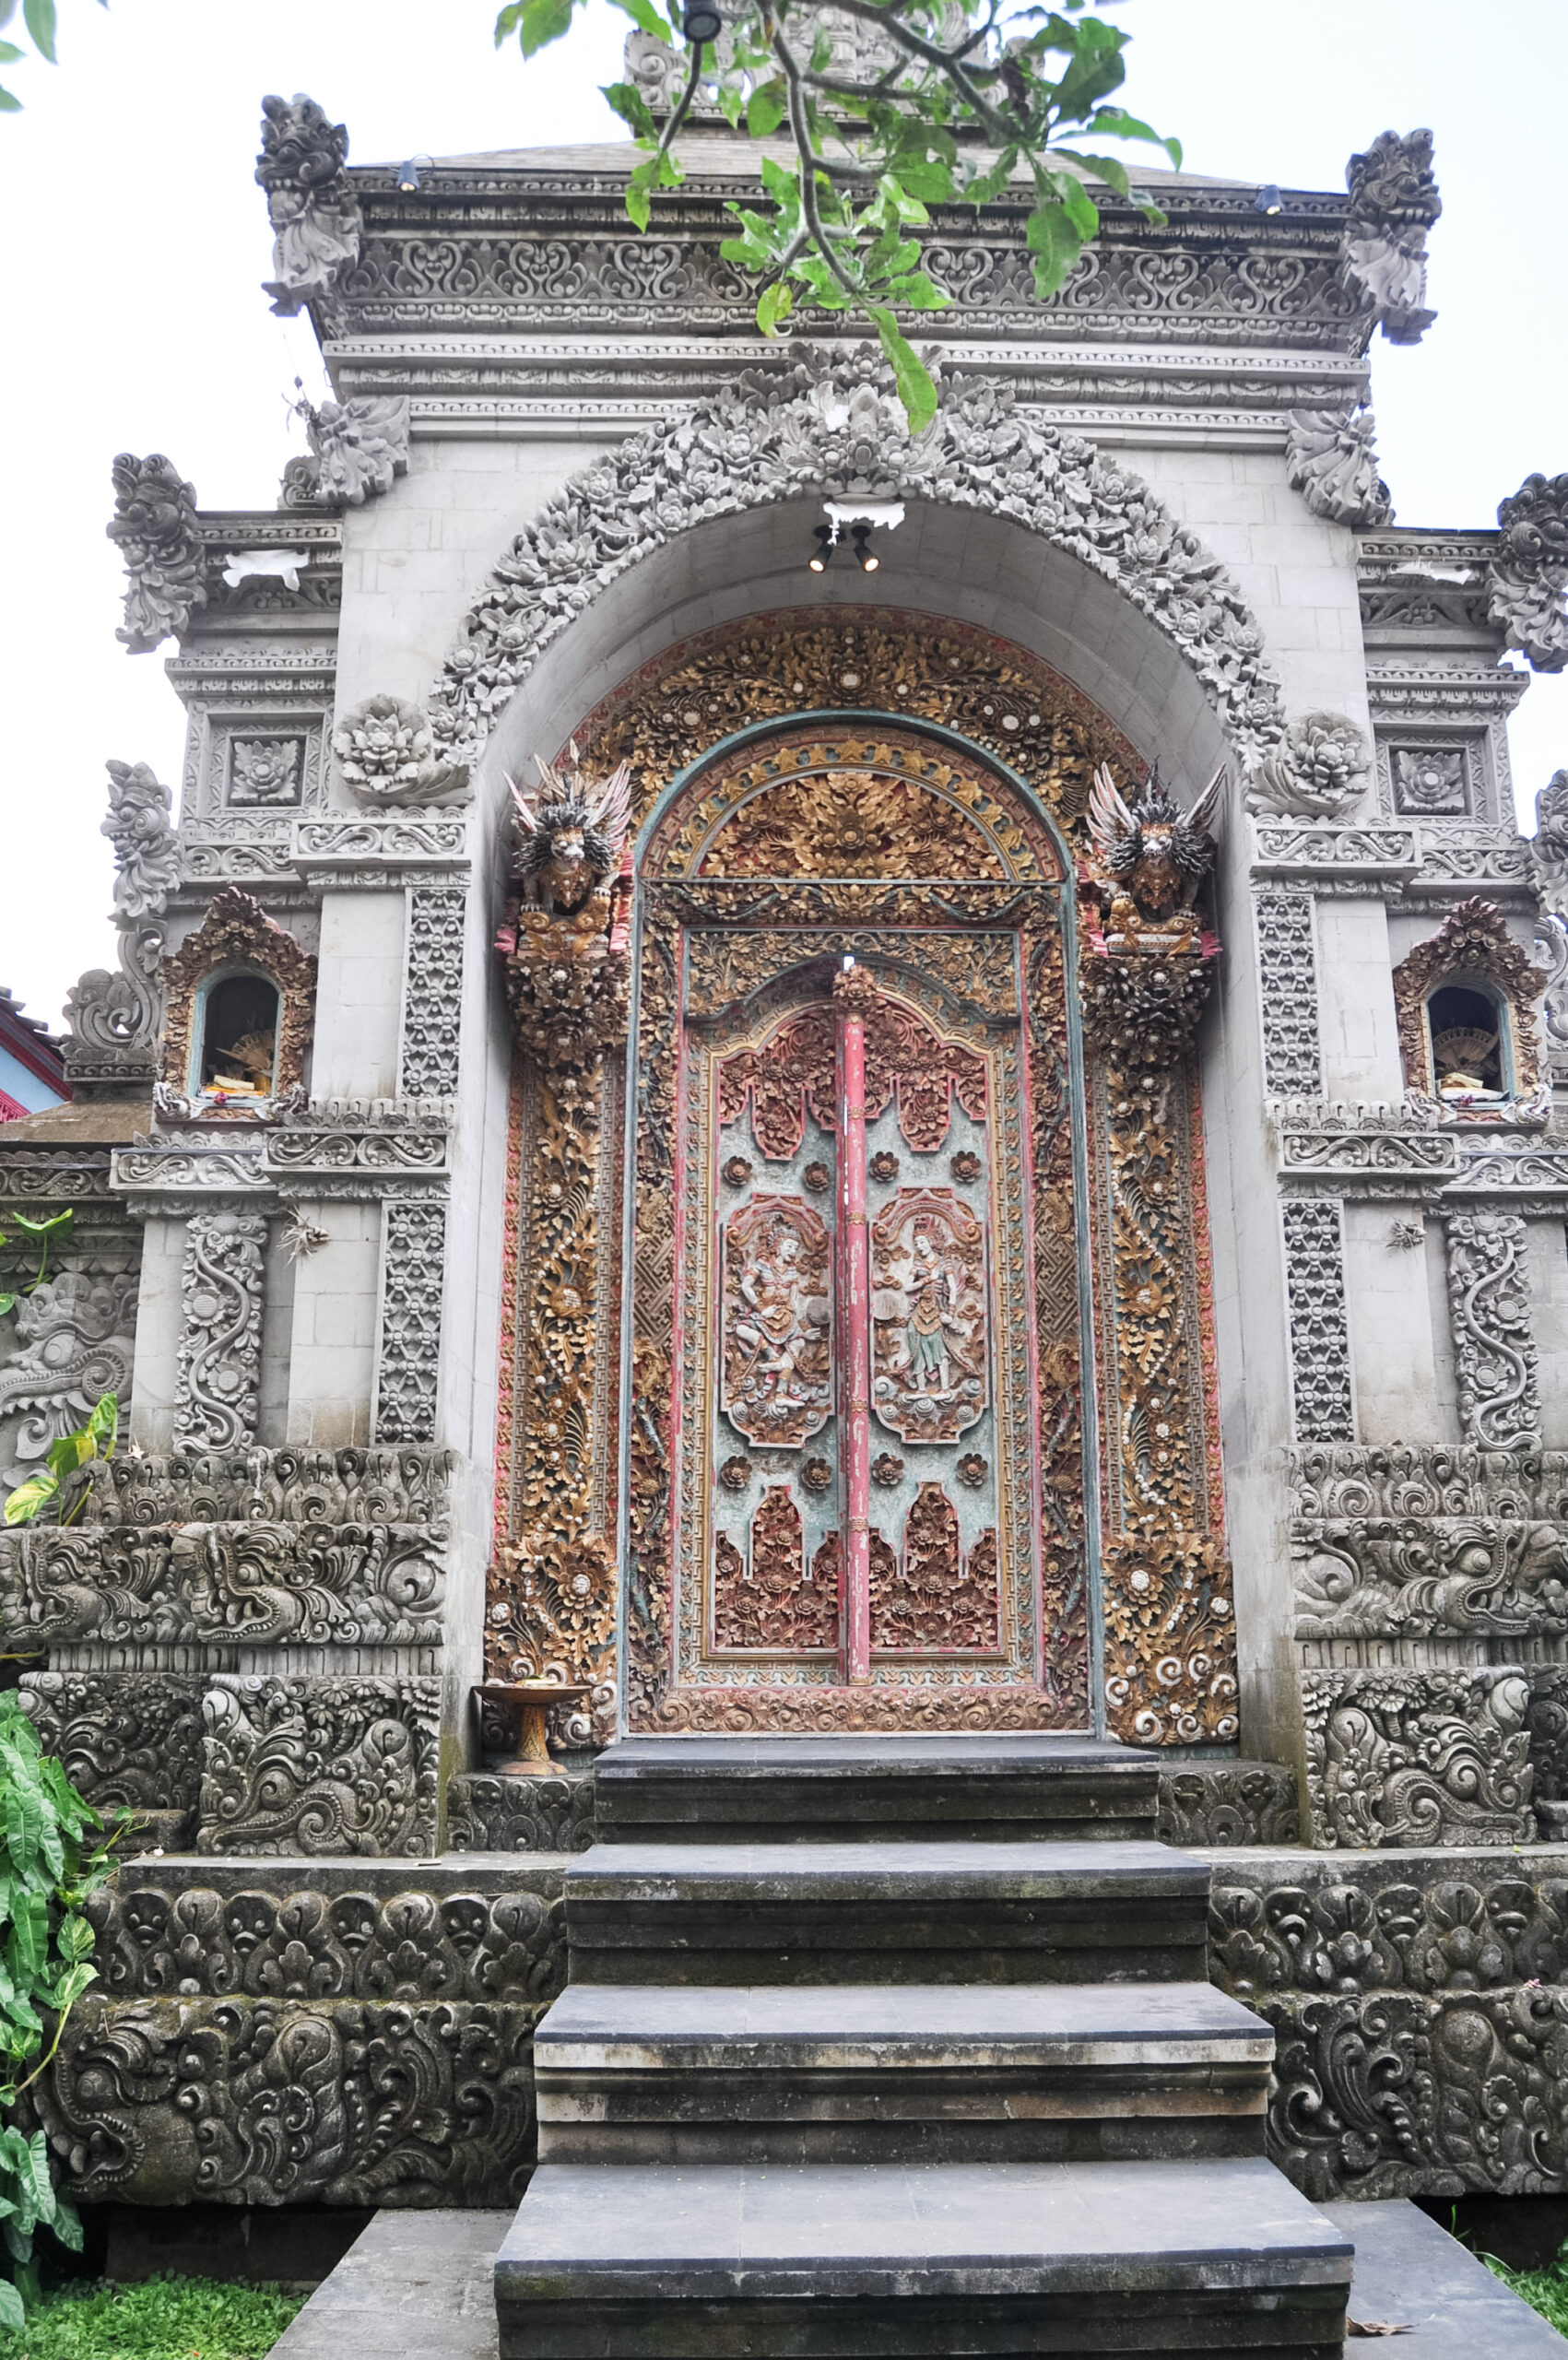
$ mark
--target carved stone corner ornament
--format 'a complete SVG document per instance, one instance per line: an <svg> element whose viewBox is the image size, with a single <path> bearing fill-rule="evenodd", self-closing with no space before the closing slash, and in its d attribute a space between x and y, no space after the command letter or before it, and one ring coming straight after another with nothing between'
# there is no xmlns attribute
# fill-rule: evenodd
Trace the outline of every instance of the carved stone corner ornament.
<svg viewBox="0 0 1568 2360"><path fill-rule="evenodd" d="M1204 927L1194 900L1213 862L1224 769L1188 812L1184 815L1160 783L1157 768L1132 804L1123 800L1103 763L1095 773L1090 805L1091 853L1079 862L1082 932L1079 982L1084 1030L1091 1047L1118 1064L1171 1065L1189 1044L1208 994L1220 941Z"/></svg>
<svg viewBox="0 0 1568 2360"><path fill-rule="evenodd" d="M1368 330L1380 325L1388 341L1417 343L1436 314L1425 309L1427 233L1440 217L1443 206L1432 170L1432 133L1420 128L1402 137L1390 130L1379 136L1367 151L1350 156L1345 171L1350 197L1340 252L1341 283L1368 307Z"/></svg>
<svg viewBox="0 0 1568 2360"><path fill-rule="evenodd" d="M345 126L329 123L321 106L301 92L290 101L275 95L263 98L262 146L254 178L266 193L269 220L274 232L274 280L263 289L272 297L274 313L286 316L297 313L308 301L326 295L337 278L359 260L364 221L345 171L349 140Z"/></svg>
<svg viewBox="0 0 1568 2360"><path fill-rule="evenodd" d="M1527 477L1517 491L1498 507L1499 541L1491 560L1489 617L1506 632L1506 646L1520 650L1536 671L1554 674L1568 667L1568 472L1550 478L1539 473Z"/></svg>
<svg viewBox="0 0 1568 2360"><path fill-rule="evenodd" d="M278 989L281 1007L272 1050L270 1099L274 1101L303 1087L306 1055L312 1032L317 962L245 892L230 886L215 896L199 928L175 952L160 961L160 978L167 996L162 1079L171 1091L181 1095L188 1090L198 986L219 969L232 965L259 972ZM234 1103L240 1112L251 1113L266 1101L253 1095Z"/></svg>
<svg viewBox="0 0 1568 2360"><path fill-rule="evenodd" d="M100 830L112 843L115 857L114 917L119 936L119 969L87 971L70 990L65 1007L69 1030L63 1055L74 1087L151 1080L163 999L158 967L166 937L162 920L168 896L179 879L179 843L171 820L171 796L147 765L108 761L110 810Z"/></svg>
<svg viewBox="0 0 1568 2360"><path fill-rule="evenodd" d="M105 532L121 550L128 579L123 625L115 634L132 653L151 652L166 639L184 632L194 608L207 603L204 575L205 548L197 524L194 485L180 478L171 461L158 453L143 458L123 452L111 464L116 507Z"/></svg>
<svg viewBox="0 0 1568 2360"><path fill-rule="evenodd" d="M1361 798L1370 775L1372 762L1363 732L1345 715L1317 711L1291 725L1284 749L1266 757L1249 774L1245 796L1246 810L1258 817L1297 817L1333 821L1343 818Z"/></svg>
<svg viewBox="0 0 1568 2360"><path fill-rule="evenodd" d="M518 891L509 902L495 943L504 961L508 996L518 1042L558 1077L592 1067L607 1048L625 1039L630 993L629 922L631 879L626 844L630 820L630 768L624 761L607 781L587 781L572 747L570 767L562 773L540 760L541 787L532 800L512 786L520 833L514 874Z"/></svg>
<svg viewBox="0 0 1568 2360"><path fill-rule="evenodd" d="M297 406L304 421L311 453L289 459L284 471L278 504L282 510L332 509L360 505L390 490L395 478L407 472L409 442L409 405L407 395L355 396L344 403L326 402L318 408L305 401Z"/></svg>
<svg viewBox="0 0 1568 2360"><path fill-rule="evenodd" d="M1290 414L1286 455L1288 479L1313 514L1333 523L1362 529L1388 525L1394 516L1391 495L1377 471L1374 415L1365 408L1349 415L1328 410L1296 410Z"/></svg>
<svg viewBox="0 0 1568 2360"><path fill-rule="evenodd" d="M371 808L432 807L468 801L472 793L467 762L436 760L432 730L422 705L381 692L365 699L344 714L332 732L332 751L341 776L356 795Z"/></svg>

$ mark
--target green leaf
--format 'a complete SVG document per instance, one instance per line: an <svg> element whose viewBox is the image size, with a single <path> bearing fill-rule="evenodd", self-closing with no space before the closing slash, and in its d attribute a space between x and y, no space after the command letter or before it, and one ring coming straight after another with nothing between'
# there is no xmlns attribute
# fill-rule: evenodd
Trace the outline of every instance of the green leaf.
<svg viewBox="0 0 1568 2360"><path fill-rule="evenodd" d="M525 59L534 56L546 46L563 36L569 30L575 0L524 0L515 24L522 55Z"/></svg>
<svg viewBox="0 0 1568 2360"><path fill-rule="evenodd" d="M875 304L867 308L877 327L883 352L893 371L895 384L912 435L922 433L934 419L937 406L937 388L928 372L898 327L891 312Z"/></svg>
<svg viewBox="0 0 1568 2360"><path fill-rule="evenodd" d="M9 1216L19 1232L41 1238L53 1236L69 1227L74 1221L74 1210L68 1210L38 1220L13 1213Z"/></svg>
<svg viewBox="0 0 1568 2360"><path fill-rule="evenodd" d="M994 201L1003 194L1018 163L1020 151L1017 147L1009 147L1003 150L989 171L972 179L961 192L965 201L980 206Z"/></svg>
<svg viewBox="0 0 1568 2360"><path fill-rule="evenodd" d="M668 25L651 4L651 0L613 0L613 4L630 17L641 30L667 45L671 45Z"/></svg>
<svg viewBox="0 0 1568 2360"><path fill-rule="evenodd" d="M59 1478L47 1469L29 1478L9 1493L4 1504L3 1519L6 1526L12 1527L33 1520L60 1490Z"/></svg>
<svg viewBox="0 0 1568 2360"><path fill-rule="evenodd" d="M57 2195L54 2214L51 2224L55 2236L70 2250L79 2252L83 2249L83 2225L72 2201L66 2196Z"/></svg>
<svg viewBox="0 0 1568 2360"><path fill-rule="evenodd" d="M10 64L19 61L25 54L24 51L18 46L8 41L0 41L0 63ZM6 1241L0 1236L0 1245Z"/></svg>
<svg viewBox="0 0 1568 2360"><path fill-rule="evenodd" d="M62 2012L72 2005L98 1977L96 1968L87 1964L77 1964L70 1966L60 1978L54 1989L52 2003L57 2012Z"/></svg>
<svg viewBox="0 0 1568 2360"><path fill-rule="evenodd" d="M9 2329L20 2330L26 2327L26 2312L20 2295L11 2280L0 2277L0 2323Z"/></svg>
<svg viewBox="0 0 1568 2360"><path fill-rule="evenodd" d="M11 1312L18 1299L15 1292L0 1293L0 1317L4 1317Z"/></svg>
<svg viewBox="0 0 1568 2360"><path fill-rule="evenodd" d="M88 1418L86 1433L98 1457L106 1459L112 1457L117 1441L119 1408L117 1395L107 1393L100 1398Z"/></svg>
<svg viewBox="0 0 1568 2360"><path fill-rule="evenodd" d="M776 130L787 112L787 94L783 79L765 84L752 91L747 109L747 128L752 138L767 138Z"/></svg>
<svg viewBox="0 0 1568 2360"><path fill-rule="evenodd" d="M884 290L898 304L911 309L933 311L949 307L952 300L947 292L935 284L925 272L913 272L890 281Z"/></svg>
<svg viewBox="0 0 1568 2360"><path fill-rule="evenodd" d="M1116 194L1126 198L1130 193L1130 181L1126 169L1117 159L1097 154L1084 153L1072 149L1059 148L1054 151L1065 160L1076 162L1101 180Z"/></svg>
<svg viewBox="0 0 1568 2360"><path fill-rule="evenodd" d="M55 0L24 0L24 19L30 36L41 53L51 63L55 63L56 12Z"/></svg>
<svg viewBox="0 0 1568 2360"><path fill-rule="evenodd" d="M620 83L609 86L600 86L602 95L611 108L632 130L640 138L653 139L657 136L654 123L642 92L633 83Z"/></svg>
<svg viewBox="0 0 1568 2360"><path fill-rule="evenodd" d="M77 1429L60 1438L51 1445L46 1457L46 1465L62 1482L94 1457L93 1446L85 1429Z"/></svg>
<svg viewBox="0 0 1568 2360"><path fill-rule="evenodd" d="M793 289L787 281L781 281L764 289L757 307L758 324L762 333L769 336L775 335L781 322L787 317L793 308L794 301Z"/></svg>
<svg viewBox="0 0 1568 2360"><path fill-rule="evenodd" d="M1026 227L1026 244L1035 258L1033 277L1034 292L1039 300L1045 300L1059 289L1081 249L1082 240L1061 204L1043 199L1031 214Z"/></svg>
<svg viewBox="0 0 1568 2360"><path fill-rule="evenodd" d="M653 159L636 167L629 179L624 200L624 207L628 217L640 231L646 231L651 215L651 190L655 169Z"/></svg>

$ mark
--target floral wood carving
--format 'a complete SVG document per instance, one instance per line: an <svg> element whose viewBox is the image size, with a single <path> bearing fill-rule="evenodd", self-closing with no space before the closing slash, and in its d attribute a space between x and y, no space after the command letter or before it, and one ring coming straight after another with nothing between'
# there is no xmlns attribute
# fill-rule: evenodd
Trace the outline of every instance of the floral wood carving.
<svg viewBox="0 0 1568 2360"><path fill-rule="evenodd" d="M199 928L160 963L160 978L167 997L162 1079L168 1089L183 1095L188 1087L197 988L215 970L229 964L257 969L279 988L282 1005L276 1046L272 1093L275 1100L303 1089L305 1062L312 1029L317 962L247 894L233 886L215 896Z"/></svg>
<svg viewBox="0 0 1568 2360"><path fill-rule="evenodd" d="M1220 941L1204 926L1193 903L1215 856L1213 834L1225 774L1221 772L1190 810L1184 814L1160 785L1157 772L1129 805L1117 792L1107 766L1096 772L1090 809L1091 849L1079 864L1083 920L1079 962L1079 992L1086 1035L1097 1052L1122 1064L1171 1065L1185 1055L1208 996Z"/></svg>
<svg viewBox="0 0 1568 2360"><path fill-rule="evenodd" d="M547 647L606 585L693 525L780 501L819 497L875 471L878 497L964 504L1005 515L1108 578L1177 648L1244 755L1256 761L1283 735L1279 690L1261 655L1262 635L1233 583L1144 483L1078 436L1033 422L1014 408L1010 388L953 375L944 379L934 425L913 442L884 368L875 359L838 357L778 372L747 373L673 422L631 439L576 476L517 538L466 620L466 638L449 657L434 697L447 738L466 757Z"/></svg>
<svg viewBox="0 0 1568 2360"><path fill-rule="evenodd" d="M901 1133L913 1150L925 1153L938 1150L948 1136L953 1100L978 1121L987 1112L984 1060L956 1044L945 1043L909 1010L879 997L867 1014L866 1024L866 1112L868 1122L878 1120L895 1098ZM830 1133L836 1118L832 1092L834 1018L831 1007L823 1003L808 1008L772 1035L763 1049L739 1052L725 1059L720 1068L718 1112L722 1125L737 1122L751 1097L753 1132L766 1158L785 1161L796 1153L804 1139L807 1112Z"/></svg>
<svg viewBox="0 0 1568 2360"><path fill-rule="evenodd" d="M736 1542L721 1533L716 1546L713 1615L714 1644L723 1649L775 1649L794 1653L831 1648L838 1644L840 1613L839 1544L836 1532L806 1562L802 1519L786 1485L767 1485L750 1522L749 1565Z"/></svg>
<svg viewBox="0 0 1568 2360"><path fill-rule="evenodd" d="M1475 897L1454 907L1434 936L1416 947L1394 970L1393 979L1399 1042L1408 1092L1421 1099L1435 1098L1435 1079L1427 1032L1426 1004L1433 990L1449 979L1479 978L1494 985L1509 1007L1515 1100L1530 1099L1541 1079L1537 1007L1550 979L1513 939L1497 904ZM1444 1110L1463 1116L1464 1108Z"/></svg>

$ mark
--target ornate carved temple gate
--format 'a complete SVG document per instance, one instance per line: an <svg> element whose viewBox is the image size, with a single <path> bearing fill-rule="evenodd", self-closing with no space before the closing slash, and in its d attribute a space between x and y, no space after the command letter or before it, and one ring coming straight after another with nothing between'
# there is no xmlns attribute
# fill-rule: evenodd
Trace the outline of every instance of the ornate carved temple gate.
<svg viewBox="0 0 1568 2360"><path fill-rule="evenodd" d="M1088 873L1071 846L1096 759L1139 769L1100 716L1020 650L890 616L784 617L709 636L645 673L584 726L584 767L631 763L638 844L628 973L630 1092L609 1018L539 1017L544 928L508 956L520 1048L514 1075L496 1565L487 1607L491 1675L554 1672L595 1682L597 1729L1091 1728L1103 1694L1111 1725L1149 1740L1232 1732L1234 1705L1208 1346L1199 1119L1185 1024L1138 1024L1138 1057L1123 1058L1130 962L1074 914ZM1197 1013L1197 940L1161 953ZM595 939L619 922L606 893Z"/></svg>

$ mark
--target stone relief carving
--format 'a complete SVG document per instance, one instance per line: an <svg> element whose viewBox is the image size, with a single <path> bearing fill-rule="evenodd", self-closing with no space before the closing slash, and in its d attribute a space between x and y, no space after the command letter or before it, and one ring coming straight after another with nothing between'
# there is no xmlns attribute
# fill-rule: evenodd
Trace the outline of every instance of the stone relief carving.
<svg viewBox="0 0 1568 2360"><path fill-rule="evenodd" d="M1497 513L1499 537L1490 561L1489 619L1505 631L1507 646L1521 650L1535 671L1555 673L1568 666L1568 472L1550 478L1538 473L1527 478L1517 492L1500 503Z"/></svg>
<svg viewBox="0 0 1568 2360"><path fill-rule="evenodd" d="M163 1083L179 1098L190 1088L194 1027L198 986L218 969L231 963L257 968L278 987L282 1005L274 1047L270 1097L275 1103L303 1089L305 1061L312 1028L317 962L246 892L231 885L215 895L199 927L160 962L160 976L168 1001L163 1031ZM247 1114L265 1102L253 1098L241 1106Z"/></svg>
<svg viewBox="0 0 1568 2360"><path fill-rule="evenodd" d="M57 2058L30 2094L31 2115L66 2162L65 2187L79 2201L428 2206L435 2190L445 2203L511 2208L521 2199L535 2154L531 2040L537 2007L414 1999L383 2003L289 1996L283 1977L277 1996L147 2000L125 2006L90 1995L74 2011Z"/></svg>
<svg viewBox="0 0 1568 2360"><path fill-rule="evenodd" d="M467 763L437 761L430 725L422 705L387 694L375 694L351 708L334 727L330 744L339 773L356 795L372 808L451 805L472 797Z"/></svg>
<svg viewBox="0 0 1568 2360"><path fill-rule="evenodd" d="M262 1214L224 1211L197 1215L187 1225L175 1414L176 1445L196 1450L228 1450L253 1440L257 1422L266 1221Z"/></svg>
<svg viewBox="0 0 1568 2360"><path fill-rule="evenodd" d="M1536 884L1547 909L1559 916L1568 916L1568 768L1554 773L1547 786L1539 792L1536 798L1537 831L1530 847Z"/></svg>
<svg viewBox="0 0 1568 2360"><path fill-rule="evenodd" d="M1303 1441L1350 1441L1355 1432L1343 1257L1342 1214L1337 1200L1319 1198L1288 1200L1280 1209L1285 1244L1295 1433Z"/></svg>
<svg viewBox="0 0 1568 2360"><path fill-rule="evenodd" d="M1248 777L1245 797L1247 810L1257 816L1301 817L1336 822L1349 813L1363 794L1371 775L1371 756L1363 732L1344 715L1317 711L1291 725L1284 749L1266 758Z"/></svg>
<svg viewBox="0 0 1568 2360"><path fill-rule="evenodd" d="M214 1675L204 1696L205 1740L198 1845L203 1853L417 1856L434 1853L437 1828L440 1681L428 1678L339 1678Z"/></svg>
<svg viewBox="0 0 1568 2360"><path fill-rule="evenodd" d="M19 1683L21 1704L37 1729L45 1752L60 1759L71 1782L102 1813L121 1805L146 1811L190 1813L196 1804L201 1769L203 1679L172 1671L73 1670L69 1672L26 1670Z"/></svg>
<svg viewBox="0 0 1568 2360"><path fill-rule="evenodd" d="M346 171L348 139L345 126L330 124L319 105L303 93L296 93L291 102L273 94L263 99L262 145L254 177L266 195L269 221L274 231L273 280L263 289L272 297L274 313L292 316L312 300L320 300L359 258L364 222Z"/></svg>
<svg viewBox="0 0 1568 2360"><path fill-rule="evenodd" d="M1303 1673L1302 1680L1314 1841L1326 1848L1525 1844L1536 1835L1527 1714L1531 1690L1522 1671L1505 1669Z"/></svg>
<svg viewBox="0 0 1568 2360"><path fill-rule="evenodd" d="M158 453L142 459L124 452L114 458L112 468L116 507L106 532L121 551L128 578L124 623L115 635L134 653L154 651L167 637L183 635L194 608L206 604L205 548L196 518L195 487L179 478L171 461Z"/></svg>
<svg viewBox="0 0 1568 2360"><path fill-rule="evenodd" d="M111 1391L119 1398L123 1422L130 1399L138 1282L136 1273L65 1271L18 1297L10 1315L11 1333L0 1346L0 1480L11 1487L38 1470L53 1442L85 1422L98 1398Z"/></svg>
<svg viewBox="0 0 1568 2360"><path fill-rule="evenodd" d="M1526 1221L1518 1213L1465 1210L1444 1213L1449 1309L1455 1349L1460 1419L1467 1439L1494 1450L1539 1447L1541 1422L1536 1348L1531 1318Z"/></svg>
<svg viewBox="0 0 1568 2360"><path fill-rule="evenodd" d="M1366 530L1391 523L1394 510L1388 489L1377 472L1374 416L1369 408L1348 414L1326 410L1295 410L1290 413L1286 454L1287 479L1315 515L1336 524Z"/></svg>
<svg viewBox="0 0 1568 2360"><path fill-rule="evenodd" d="M230 738L227 804L230 808L266 808L299 806L307 742L301 738L264 737L242 738L237 736Z"/></svg>
<svg viewBox="0 0 1568 2360"><path fill-rule="evenodd" d="M459 1075L459 1044L462 1005L466 893L461 886L419 885L409 891L402 1032L399 1059L399 1095L406 1098L451 1098L456 1095Z"/></svg>
<svg viewBox="0 0 1568 2360"><path fill-rule="evenodd" d="M560 630L601 587L695 522L837 488L891 499L973 502L1008 515L1102 573L1176 643L1247 761L1256 761L1282 738L1279 690L1261 655L1261 634L1234 585L1148 487L1078 437L1031 422L1013 408L1008 388L953 376L946 379L936 422L914 442L879 365L867 357L744 377L670 426L633 438L572 480L496 566L431 700L438 735L468 758L513 689Z"/></svg>
<svg viewBox="0 0 1568 2360"><path fill-rule="evenodd" d="M447 1789L447 1847L449 1852L573 1853L586 1849L595 1841L592 1776L549 1778L467 1774L453 1778Z"/></svg>
<svg viewBox="0 0 1568 2360"><path fill-rule="evenodd" d="M1400 746L1390 749L1390 765L1395 810L1402 815L1466 818L1470 813L1469 755L1466 745L1442 747L1425 743L1419 746Z"/></svg>
<svg viewBox="0 0 1568 2360"><path fill-rule="evenodd" d="M179 843L171 820L171 796L147 765L108 761L110 810L100 830L112 844L116 867L113 916L119 936L119 969L87 971L67 994L66 1015L71 1032L64 1053L73 1084L150 1078L164 1001L159 965L167 935L162 921L168 896L179 882Z"/></svg>
<svg viewBox="0 0 1568 2360"><path fill-rule="evenodd" d="M1444 1100L1443 1112L1447 1118L1525 1119L1524 1106L1539 1086L1540 1068L1537 1005L1550 979L1513 939L1497 904L1478 896L1454 905L1434 935L1419 945L1392 971L1397 1019L1407 1087L1413 1098L1433 1102L1437 1080L1428 1032L1426 1004L1432 992L1449 978L1463 984L1476 978L1493 985L1507 1004L1513 1085L1504 1101L1497 1090L1483 1093L1473 1106L1464 1100Z"/></svg>
<svg viewBox="0 0 1568 2360"><path fill-rule="evenodd" d="M1554 1520L1507 1516L1433 1516L1419 1512L1397 1516L1366 1515L1339 1519L1299 1518L1291 1531L1298 1638L1471 1634L1497 1636L1568 1634L1568 1529Z"/></svg>
<svg viewBox="0 0 1568 2360"><path fill-rule="evenodd" d="M439 1645L445 1583L439 1539L426 1527L382 1523L189 1522L32 1529L0 1535L0 1634L19 1650L87 1643L124 1646ZM192 1504L207 1509L215 1504L197 1493Z"/></svg>
<svg viewBox="0 0 1568 2360"><path fill-rule="evenodd" d="M1313 901L1309 892L1280 887L1255 888L1254 898L1258 948L1266 1089L1270 1097L1316 1097L1322 1088Z"/></svg>
<svg viewBox="0 0 1568 2360"><path fill-rule="evenodd" d="M1548 1070L1553 1084L1568 1076L1568 921L1554 909L1539 919L1532 946L1536 963L1548 977L1542 1010Z"/></svg>
<svg viewBox="0 0 1568 2360"><path fill-rule="evenodd" d="M1350 156L1346 173L1350 199L1341 249L1341 280L1370 310L1369 328L1380 325L1385 337L1397 343L1416 343L1436 315L1425 309L1427 233L1441 216L1442 206L1432 168L1432 134L1420 128L1404 137L1387 130L1366 151Z"/></svg>
<svg viewBox="0 0 1568 2360"><path fill-rule="evenodd" d="M285 511L357 507L391 490L395 478L407 472L410 426L409 402L406 395L355 396L342 404L329 401L317 407L304 401L300 404L310 450L286 463L277 505Z"/></svg>
<svg viewBox="0 0 1568 2360"><path fill-rule="evenodd" d="M1293 1845L1299 1841L1301 1827L1295 1773L1282 1764L1220 1761L1160 1772L1157 1835L1161 1841L1184 1847L1223 1847Z"/></svg>
<svg viewBox="0 0 1568 2360"><path fill-rule="evenodd" d="M380 1443L430 1443L435 1429L444 1259L445 1210L443 1204L393 1200L385 1206L381 1329L376 1386L375 1432Z"/></svg>
<svg viewBox="0 0 1568 2360"><path fill-rule="evenodd" d="M117 1457L94 1468L93 1523L128 1527L192 1521L308 1524L426 1525L444 1529L450 1454L414 1447L326 1450L290 1447L230 1453L184 1452Z"/></svg>

